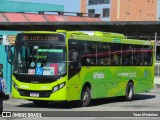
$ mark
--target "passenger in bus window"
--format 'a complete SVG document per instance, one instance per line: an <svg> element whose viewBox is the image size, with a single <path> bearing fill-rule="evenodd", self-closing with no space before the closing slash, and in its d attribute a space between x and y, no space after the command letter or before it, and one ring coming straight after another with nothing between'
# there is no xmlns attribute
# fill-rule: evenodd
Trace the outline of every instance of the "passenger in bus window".
<svg viewBox="0 0 160 120"><path fill-rule="evenodd" d="M79 68L79 54L77 50L75 49L71 49L70 54L70 58L72 63L71 66L73 68Z"/></svg>
<svg viewBox="0 0 160 120"><path fill-rule="evenodd" d="M116 54L114 54L113 59L114 66L115 65L119 65L118 55Z"/></svg>
<svg viewBox="0 0 160 120"><path fill-rule="evenodd" d="M128 58L126 54L124 54L123 59L123 65L128 65L129 63Z"/></svg>
<svg viewBox="0 0 160 120"><path fill-rule="evenodd" d="M111 62L110 58L106 57L105 56L103 63L104 61L104 65L110 65L111 63Z"/></svg>
<svg viewBox="0 0 160 120"><path fill-rule="evenodd" d="M87 58L86 61L86 65L91 65L91 59Z"/></svg>
<svg viewBox="0 0 160 120"><path fill-rule="evenodd" d="M102 58L98 61L98 65L104 65L104 59Z"/></svg>

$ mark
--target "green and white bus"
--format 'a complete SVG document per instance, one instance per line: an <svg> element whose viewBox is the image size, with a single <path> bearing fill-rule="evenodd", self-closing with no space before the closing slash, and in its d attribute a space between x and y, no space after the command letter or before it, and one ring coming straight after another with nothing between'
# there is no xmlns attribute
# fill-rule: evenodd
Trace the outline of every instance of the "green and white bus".
<svg viewBox="0 0 160 120"><path fill-rule="evenodd" d="M88 106L92 99L104 98L108 97L123 96L129 101L133 99L134 94L146 91L152 89L154 85L154 65L155 61L154 52L154 43L150 41L130 39L126 39L124 35L116 33L103 32L95 31L75 31L57 30L56 32L44 31L30 31L17 34L15 45L14 62L14 69L12 79L13 79L12 90L12 94L14 98L26 99L32 101L37 104L46 104L51 101L76 101L81 106Z"/></svg>

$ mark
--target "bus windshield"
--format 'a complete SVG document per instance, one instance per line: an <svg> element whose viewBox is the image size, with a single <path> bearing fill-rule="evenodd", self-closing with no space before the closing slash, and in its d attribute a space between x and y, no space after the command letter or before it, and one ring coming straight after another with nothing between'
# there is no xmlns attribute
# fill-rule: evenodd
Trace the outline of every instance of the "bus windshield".
<svg viewBox="0 0 160 120"><path fill-rule="evenodd" d="M66 47L64 46L43 45L44 46L30 45L16 45L15 48L15 62L14 73L21 74L38 75L61 75L66 73L66 62L65 64L66 58Z"/></svg>

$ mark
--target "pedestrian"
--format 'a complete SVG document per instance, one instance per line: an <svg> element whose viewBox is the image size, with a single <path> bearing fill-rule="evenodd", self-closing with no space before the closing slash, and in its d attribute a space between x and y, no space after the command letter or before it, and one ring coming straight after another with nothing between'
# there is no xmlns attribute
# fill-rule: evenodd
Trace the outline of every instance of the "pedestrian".
<svg viewBox="0 0 160 120"><path fill-rule="evenodd" d="M4 79L3 78L3 74L1 70L0 73L0 114L2 114L3 110L3 102L5 94L6 84Z"/></svg>

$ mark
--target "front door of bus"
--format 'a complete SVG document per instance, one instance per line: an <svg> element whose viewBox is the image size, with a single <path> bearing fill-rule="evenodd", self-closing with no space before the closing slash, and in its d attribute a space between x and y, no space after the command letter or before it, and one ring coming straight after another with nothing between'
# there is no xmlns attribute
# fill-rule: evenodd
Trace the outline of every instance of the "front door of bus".
<svg viewBox="0 0 160 120"><path fill-rule="evenodd" d="M68 82L69 92L68 90L69 94L69 99L72 100L76 100L79 94L78 93L80 90L80 86L81 78L80 74L81 66L81 57L80 59L81 53L81 49L77 46L73 46L69 48L69 58L68 62L69 60L68 64L69 62L68 66L69 70L68 71Z"/></svg>

